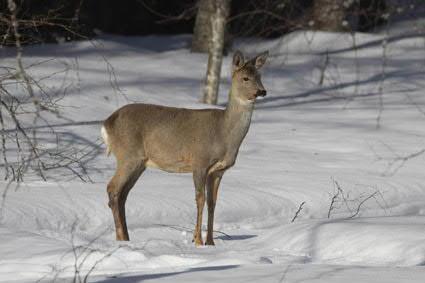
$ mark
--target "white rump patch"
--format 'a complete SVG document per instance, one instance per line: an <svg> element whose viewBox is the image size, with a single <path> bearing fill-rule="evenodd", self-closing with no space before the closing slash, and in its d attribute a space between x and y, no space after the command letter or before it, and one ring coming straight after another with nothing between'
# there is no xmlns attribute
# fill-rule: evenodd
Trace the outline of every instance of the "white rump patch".
<svg viewBox="0 0 425 283"><path fill-rule="evenodd" d="M101 131L101 135L103 139L106 146L106 153L109 157L111 151L109 141L108 135L106 130L104 126L102 126Z"/></svg>

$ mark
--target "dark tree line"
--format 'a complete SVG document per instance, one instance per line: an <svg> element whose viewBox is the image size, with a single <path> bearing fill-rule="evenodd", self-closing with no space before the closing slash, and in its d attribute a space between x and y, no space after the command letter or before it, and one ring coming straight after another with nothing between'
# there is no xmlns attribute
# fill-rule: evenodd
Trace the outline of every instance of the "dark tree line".
<svg viewBox="0 0 425 283"><path fill-rule="evenodd" d="M69 40L93 36L98 31L126 35L171 34L198 32L197 27L209 28L207 22L210 17L208 13L208 4L212 0L182 0L178 1L152 0L13 0L17 5L17 17L21 21L20 26L23 44ZM364 31L372 29L383 22L382 15L386 9L385 0L266 0L262 1L250 0L231 0L226 29L229 39L233 36L252 36L273 37L280 36L291 31L304 28L330 30L359 30ZM14 40L10 28L8 0L0 0L0 33L2 46L13 44ZM199 42L193 44L204 45L193 50L206 50L205 33ZM204 14L200 16L198 11ZM194 24L200 22L199 26Z"/></svg>
<svg viewBox="0 0 425 283"><path fill-rule="evenodd" d="M55 0L13 0L16 5L17 19L19 22L19 32L21 36L20 40L22 44L31 44L45 42L57 42L60 37L66 40L74 40L86 36L92 35L90 30L78 20L81 9L81 2L77 1ZM8 0L0 0L0 45L15 45L15 39L12 30L11 13Z"/></svg>

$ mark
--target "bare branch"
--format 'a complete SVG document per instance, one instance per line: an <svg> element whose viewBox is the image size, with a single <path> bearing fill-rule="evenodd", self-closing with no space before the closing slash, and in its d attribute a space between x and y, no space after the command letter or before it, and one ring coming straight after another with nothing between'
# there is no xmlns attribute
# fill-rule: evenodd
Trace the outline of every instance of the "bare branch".
<svg viewBox="0 0 425 283"><path fill-rule="evenodd" d="M375 197L376 193L377 194L379 193L376 191L361 201L357 207L357 208L354 214L353 214L348 218L353 218L357 216L358 215L363 204L370 199L374 197Z"/></svg>
<svg viewBox="0 0 425 283"><path fill-rule="evenodd" d="M299 206L293 218L292 217L291 223L293 223L296 219L301 211L303 207L306 202L304 200Z"/></svg>

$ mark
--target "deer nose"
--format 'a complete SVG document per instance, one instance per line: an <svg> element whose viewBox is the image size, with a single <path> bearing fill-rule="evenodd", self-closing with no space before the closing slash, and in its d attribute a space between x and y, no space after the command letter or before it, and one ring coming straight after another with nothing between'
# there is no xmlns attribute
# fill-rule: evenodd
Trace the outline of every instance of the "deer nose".
<svg viewBox="0 0 425 283"><path fill-rule="evenodd" d="M262 96L262 97L266 96L267 92L266 90L258 90L256 96Z"/></svg>

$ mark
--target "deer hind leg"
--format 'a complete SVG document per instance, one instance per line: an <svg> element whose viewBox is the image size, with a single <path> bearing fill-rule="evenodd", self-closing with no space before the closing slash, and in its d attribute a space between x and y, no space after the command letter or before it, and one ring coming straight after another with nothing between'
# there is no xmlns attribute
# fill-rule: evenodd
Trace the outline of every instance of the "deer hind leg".
<svg viewBox="0 0 425 283"><path fill-rule="evenodd" d="M217 198L218 190L222 176L222 175L221 171L220 173L214 173L207 177L207 194L208 216L208 227L207 234L206 245L216 245L214 244L213 235L213 231L214 215Z"/></svg>
<svg viewBox="0 0 425 283"><path fill-rule="evenodd" d="M202 218L203 210L205 202L205 191L206 175L206 171L196 171L193 173L193 177L195 186L195 195L197 207L197 219L195 228L194 232L193 241L197 247L203 245L202 234Z"/></svg>
<svg viewBox="0 0 425 283"><path fill-rule="evenodd" d="M115 174L109 183L107 189L109 200L108 204L112 211L113 216L115 224L116 234L116 240L121 241L128 241L129 237L127 228L125 212L125 203L129 192L145 169L143 162L129 161L125 161L125 164L118 164Z"/></svg>

